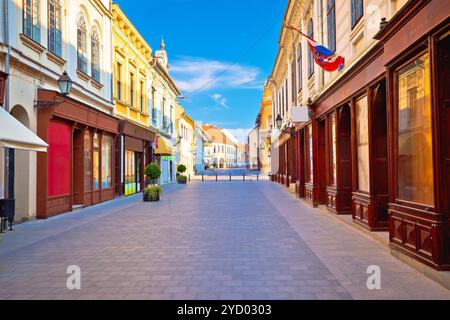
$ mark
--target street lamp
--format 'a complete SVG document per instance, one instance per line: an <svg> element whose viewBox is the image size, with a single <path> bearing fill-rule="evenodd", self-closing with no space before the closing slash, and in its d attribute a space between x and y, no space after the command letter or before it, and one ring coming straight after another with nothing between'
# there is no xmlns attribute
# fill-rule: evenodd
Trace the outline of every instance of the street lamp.
<svg viewBox="0 0 450 320"><path fill-rule="evenodd" d="M70 94L72 88L73 82L65 70L64 73L60 76L58 80L58 84L60 89L60 93L66 96Z"/></svg>
<svg viewBox="0 0 450 320"><path fill-rule="evenodd" d="M278 130L282 129L281 128L283 119L282 118L280 114L279 113L276 119L276 122Z"/></svg>
<svg viewBox="0 0 450 320"><path fill-rule="evenodd" d="M58 85L60 92L64 97L65 98L61 101L56 101L57 97L56 94L53 101L49 101L35 100L34 105L34 107L38 109L38 110L42 110L47 108L50 107L54 107L58 106L66 101L72 89L73 83L72 79L69 76L65 70L64 73L59 77L58 81Z"/></svg>

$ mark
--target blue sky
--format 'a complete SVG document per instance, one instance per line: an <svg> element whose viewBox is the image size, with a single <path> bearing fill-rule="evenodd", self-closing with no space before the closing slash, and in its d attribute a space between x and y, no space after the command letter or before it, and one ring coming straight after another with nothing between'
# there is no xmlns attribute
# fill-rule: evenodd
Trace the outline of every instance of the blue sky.
<svg viewBox="0 0 450 320"><path fill-rule="evenodd" d="M160 38L164 36L171 74L187 99L181 103L194 120L216 124L220 127L229 129L242 141L247 130L253 127L261 99L263 83L271 73L277 50L278 37L287 0L119 0L115 0L154 50L159 49ZM214 81L219 74L224 74Z"/></svg>

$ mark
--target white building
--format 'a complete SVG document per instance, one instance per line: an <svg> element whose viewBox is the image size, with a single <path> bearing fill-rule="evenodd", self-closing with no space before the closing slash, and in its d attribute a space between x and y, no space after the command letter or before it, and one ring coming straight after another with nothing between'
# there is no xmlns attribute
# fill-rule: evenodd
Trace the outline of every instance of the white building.
<svg viewBox="0 0 450 320"><path fill-rule="evenodd" d="M259 127L254 127L256 128L252 129L248 135L248 161L249 161L248 165L249 169L258 169L259 159L258 152L259 154Z"/></svg>
<svg viewBox="0 0 450 320"><path fill-rule="evenodd" d="M3 0L0 8L0 50L2 54L0 60L1 69L9 73L9 87L7 87L5 108L23 124L33 132L38 133L38 113L36 105L45 106L36 102L43 99L41 93L49 95L60 92L57 81L65 70L74 82L70 96L70 103L78 103L108 114L112 112L112 82L111 13L110 0L55 0L41 1ZM15 176L16 220L35 218L37 214L37 168L37 153L17 150L15 156ZM4 151L0 147L0 177L4 177ZM47 212L46 201L48 195L43 193L42 210ZM0 198L4 196L3 181L0 181ZM48 103L47 108L57 110L57 104ZM73 203L65 203L66 209Z"/></svg>
<svg viewBox="0 0 450 320"><path fill-rule="evenodd" d="M169 74L169 68L167 52L166 53L164 40L161 41L160 50L156 50L154 64L151 73L151 96L152 102L150 126L159 132L158 136L157 147L155 151L156 159L160 166L162 171L160 183L166 183L175 181L176 169L174 143L176 142L175 131L175 113L176 99L182 94Z"/></svg>
<svg viewBox="0 0 450 320"><path fill-rule="evenodd" d="M238 141L230 132L225 129L221 129L216 126L209 124L203 125L203 129L211 138L212 142L207 144L205 147L205 163L211 167L222 169L229 168L237 167Z"/></svg>
<svg viewBox="0 0 450 320"><path fill-rule="evenodd" d="M202 174L205 169L205 145L213 142L211 138L205 131L203 131L202 127L199 123L195 122L194 135L194 147L195 169L195 174Z"/></svg>

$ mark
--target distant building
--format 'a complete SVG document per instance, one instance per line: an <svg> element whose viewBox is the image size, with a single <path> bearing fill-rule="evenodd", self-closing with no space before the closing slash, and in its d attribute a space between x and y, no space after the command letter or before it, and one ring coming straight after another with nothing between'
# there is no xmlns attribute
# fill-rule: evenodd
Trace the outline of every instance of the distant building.
<svg viewBox="0 0 450 320"><path fill-rule="evenodd" d="M203 130L210 136L212 141L205 146L205 164L211 167L220 169L237 167L237 139L227 131L221 129L216 126L209 124L203 126Z"/></svg>
<svg viewBox="0 0 450 320"><path fill-rule="evenodd" d="M254 127L256 128L252 129L248 135L248 142L247 140L248 148L248 168L253 170L254 169L259 169L260 167L260 163L258 155L259 149L259 127Z"/></svg>

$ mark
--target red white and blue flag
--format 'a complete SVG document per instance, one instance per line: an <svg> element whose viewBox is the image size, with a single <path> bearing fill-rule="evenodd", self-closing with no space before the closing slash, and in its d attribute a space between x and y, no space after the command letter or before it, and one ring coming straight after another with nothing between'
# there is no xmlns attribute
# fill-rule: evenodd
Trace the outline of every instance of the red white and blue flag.
<svg viewBox="0 0 450 320"><path fill-rule="evenodd" d="M337 55L332 51L326 47L318 43L311 38L295 28L291 26L286 26L298 32L307 39L309 47L313 54L314 59L318 65L319 65L325 70L329 72L335 71L337 70L341 71L345 65L345 61L344 57Z"/></svg>

